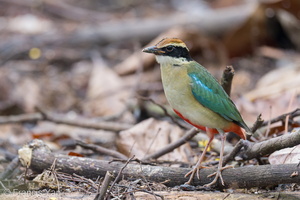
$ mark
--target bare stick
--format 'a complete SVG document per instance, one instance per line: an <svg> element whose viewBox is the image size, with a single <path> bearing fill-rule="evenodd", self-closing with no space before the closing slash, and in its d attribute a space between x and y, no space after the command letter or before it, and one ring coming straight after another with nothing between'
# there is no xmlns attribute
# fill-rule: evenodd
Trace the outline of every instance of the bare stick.
<svg viewBox="0 0 300 200"><path fill-rule="evenodd" d="M54 122L60 124L64 124L82 127L89 128L99 129L115 131L119 131L127 129L132 127L132 125L119 123L104 121L94 121L91 119L82 119L84 118L78 119L73 119L71 120L63 116L64 117L60 117L52 115L48 113L47 113L40 108L37 108L41 113L43 117L44 120L46 120Z"/></svg>
<svg viewBox="0 0 300 200"><path fill-rule="evenodd" d="M112 172L108 171L107 171L105 175L105 177L100 189L99 193L96 195L95 200L104 200L105 197L110 183L112 179Z"/></svg>
<svg viewBox="0 0 300 200"><path fill-rule="evenodd" d="M242 158L246 159L250 159L259 157L275 151L274 149L278 150L284 148L281 146L276 145L277 141L281 141L283 136L280 137L274 138L257 144L249 143L241 141L238 142L230 154L226 155L224 158L223 164L226 165L229 161L234 160L234 158L238 153ZM290 116L291 119L300 115L300 110L298 107L297 109L293 111L279 116L269 121L265 121L261 118L261 114L258 116L256 121L251 129L252 134L253 133L258 129L263 126L265 126L269 124L270 123L275 123L279 121L282 121L286 119L286 116ZM296 145L298 145L294 143L298 141L293 139L288 140L289 139L282 139L288 141L282 145L286 147L291 147ZM243 153L239 151L244 147L248 150L244 150ZM297 134L296 134L291 137L293 138L294 137L298 138ZM251 135L247 135L247 139L248 139L252 136ZM260 156L259 150L264 150L262 151ZM290 137L292 136L284 136L286 137ZM289 141L291 140L291 144ZM241 154L245 154L244 156Z"/></svg>
<svg viewBox="0 0 300 200"><path fill-rule="evenodd" d="M295 109L294 111L287 113L286 113L275 118L269 121L265 121L262 125L263 126L267 126L269 122L270 123L272 124L280 121L285 121L286 117L286 116L290 116L290 119L293 119L295 117L300 116L300 108Z"/></svg>
<svg viewBox="0 0 300 200"><path fill-rule="evenodd" d="M84 148L89 149L95 152L111 156L117 158L125 160L129 159L128 158L128 157L123 154L120 153L116 151L109 149L108 149L104 147L92 144L87 144L81 141L77 140L76 141L76 145L78 145Z"/></svg>
<svg viewBox="0 0 300 200"><path fill-rule="evenodd" d="M184 144L192 138L198 133L198 130L195 128L193 128L186 132L186 134L176 141L168 145L154 153L149 155L145 157L142 161L153 159L156 159L172 151L180 146Z"/></svg>
<svg viewBox="0 0 300 200"><path fill-rule="evenodd" d="M123 193L123 194L136 192L139 191L144 192L148 194L152 194L151 195L159 197L164 200L164 196L157 194L151 191L148 191L144 189L136 189L126 192ZM129 189L129 187L127 186L121 185L117 185L120 187L126 188Z"/></svg>
<svg viewBox="0 0 300 200"><path fill-rule="evenodd" d="M43 119L41 113L30 113L28 114L13 115L9 116L1 116L0 119L0 124L4 124L17 123L31 122L35 122Z"/></svg>
<svg viewBox="0 0 300 200"><path fill-rule="evenodd" d="M263 142L255 143L248 141L244 140L240 140L234 148L232 152L224 158L223 164L227 164L230 160L234 160L234 157L237 155L244 160L249 160L254 158L258 158L262 156L270 154L276 151L281 149L295 146L299 144L300 144L300 130L297 131L291 134L285 134L281 136L264 141Z"/></svg>
<svg viewBox="0 0 300 200"><path fill-rule="evenodd" d="M228 95L229 97L231 93L231 91L232 82L234 74L234 70L232 66L226 66L226 67L223 73L221 81L221 84L223 88Z"/></svg>
<svg viewBox="0 0 300 200"><path fill-rule="evenodd" d="M44 120L45 121L49 121L60 124L64 124L81 127L86 128L98 129L114 131L120 131L128 129L132 127L132 125L130 124L120 123L105 121L97 121L93 119L89 119L80 117L77 119L69 119L64 115L53 114L47 113L39 108L40 112L41 113L26 114L10 116L0 117L0 124L16 123L33 122Z"/></svg>
<svg viewBox="0 0 300 200"><path fill-rule="evenodd" d="M135 156L134 155L130 158L129 158L121 169L118 174L111 186L109 191L108 194L110 193L113 187L120 179L123 171L129 163Z"/></svg>
<svg viewBox="0 0 300 200"><path fill-rule="evenodd" d="M149 101L158 106L162 109L165 115L169 117L172 121L172 122L176 124L180 127L185 129L188 127L181 125L183 124L181 124L171 115L170 115L165 107L157 103L152 99L148 97L138 96L138 98L146 101Z"/></svg>
<svg viewBox="0 0 300 200"><path fill-rule="evenodd" d="M0 180L3 180L11 175L15 169L19 166L20 162L19 164L19 158L17 157L15 157L5 169L0 175Z"/></svg>
<svg viewBox="0 0 300 200"><path fill-rule="evenodd" d="M239 154L240 157L246 160L247 160L260 157L266 155L268 155L276 151L284 148L293 147L300 144L300 130L297 131L290 134L284 134L284 135L261 142L257 143L253 143L248 141L244 141L243 140L245 149L241 152Z"/></svg>
<svg viewBox="0 0 300 200"><path fill-rule="evenodd" d="M235 157L240 151L244 145L242 140L240 140L235 146L233 150L227 155L224 158L222 166L224 166L230 161L234 160Z"/></svg>
<svg viewBox="0 0 300 200"><path fill-rule="evenodd" d="M257 131L256 130L260 128L261 126L262 128L262 126L264 122L265 121L261 118L261 114L259 114L254 124L251 129L252 134L253 133ZM247 134L247 139L249 139L248 136ZM250 135L249 135L250 137L252 136Z"/></svg>

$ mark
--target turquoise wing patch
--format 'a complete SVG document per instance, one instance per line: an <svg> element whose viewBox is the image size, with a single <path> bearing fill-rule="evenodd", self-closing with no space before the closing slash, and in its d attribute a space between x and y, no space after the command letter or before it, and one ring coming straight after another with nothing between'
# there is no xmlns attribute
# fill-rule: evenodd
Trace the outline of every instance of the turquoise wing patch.
<svg viewBox="0 0 300 200"><path fill-rule="evenodd" d="M187 72L191 80L191 85L192 93L195 98L199 103L213 111L217 113L226 119L226 120L235 122L243 127L246 126L236 107L229 97L214 77L205 69L198 69L202 71L197 72L193 71L194 72Z"/></svg>

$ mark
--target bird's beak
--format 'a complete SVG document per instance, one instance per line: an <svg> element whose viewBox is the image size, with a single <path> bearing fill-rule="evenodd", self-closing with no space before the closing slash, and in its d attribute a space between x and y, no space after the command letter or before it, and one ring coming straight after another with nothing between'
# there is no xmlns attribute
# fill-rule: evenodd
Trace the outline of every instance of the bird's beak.
<svg viewBox="0 0 300 200"><path fill-rule="evenodd" d="M155 46L150 46L152 47L148 47L142 50L143 52L148 53L152 53L156 55L160 55L164 53L166 53Z"/></svg>

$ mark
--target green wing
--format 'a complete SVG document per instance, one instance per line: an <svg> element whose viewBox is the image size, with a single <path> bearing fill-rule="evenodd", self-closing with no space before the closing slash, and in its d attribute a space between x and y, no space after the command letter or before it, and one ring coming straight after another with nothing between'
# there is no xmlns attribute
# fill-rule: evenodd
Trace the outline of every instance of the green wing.
<svg viewBox="0 0 300 200"><path fill-rule="evenodd" d="M192 60L187 68L187 72L191 80L191 86L192 92L195 98L199 103L213 111L217 113L226 119L235 123L242 127L248 131L249 129L243 120L240 114L235 105L221 86L213 76L202 66L196 62Z"/></svg>

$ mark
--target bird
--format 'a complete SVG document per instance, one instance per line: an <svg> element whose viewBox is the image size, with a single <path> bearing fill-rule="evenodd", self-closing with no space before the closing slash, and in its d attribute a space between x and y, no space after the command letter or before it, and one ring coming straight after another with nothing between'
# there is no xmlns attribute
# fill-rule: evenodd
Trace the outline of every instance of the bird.
<svg viewBox="0 0 300 200"><path fill-rule="evenodd" d="M185 183L191 185L196 173L199 180L199 170L205 167L201 165L204 160L207 150L214 138L215 134L220 134L222 143L219 163L216 172L208 176L210 177L215 176L212 182L205 185L209 187L215 184L220 179L223 186L224 182L221 172L228 167L222 167L225 140L227 132L233 132L245 140L248 132L250 134L250 129L244 121L236 106L214 76L204 67L200 64L192 59L187 46L180 38L164 38L155 45L145 48L141 51L155 55L156 61L160 64L161 76L165 95L171 107L178 116L188 123L201 130L206 132L210 138L194 168L184 176L190 179Z"/></svg>

